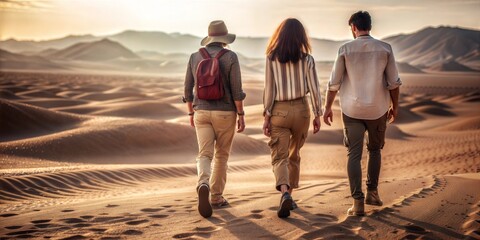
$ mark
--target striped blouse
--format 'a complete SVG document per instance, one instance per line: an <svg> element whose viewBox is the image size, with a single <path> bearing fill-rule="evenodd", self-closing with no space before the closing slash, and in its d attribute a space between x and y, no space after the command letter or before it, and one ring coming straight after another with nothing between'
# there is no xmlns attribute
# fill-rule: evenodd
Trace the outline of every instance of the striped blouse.
<svg viewBox="0 0 480 240"><path fill-rule="evenodd" d="M321 116L323 113L321 107L321 98L319 84L316 72L314 58L309 54L305 59L301 60L296 63L281 63L277 60L273 61L267 57L266 64L266 75L264 93L264 114L269 115L270 116L275 101L285 101L292 100L304 97L308 92L310 95L314 116Z"/></svg>

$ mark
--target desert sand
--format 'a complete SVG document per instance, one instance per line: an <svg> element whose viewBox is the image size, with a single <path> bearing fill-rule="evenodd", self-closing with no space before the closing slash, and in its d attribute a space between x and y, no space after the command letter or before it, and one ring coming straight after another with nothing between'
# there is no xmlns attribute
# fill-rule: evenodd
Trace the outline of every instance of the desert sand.
<svg viewBox="0 0 480 240"><path fill-rule="evenodd" d="M127 76L75 74L0 72L0 239L36 238L43 239L290 239L480 239L480 84L477 73L424 73L403 75L400 116L397 122L388 126L379 190L385 204L380 207L366 206L367 215L363 217L346 217L346 211L351 203L346 172L346 150L342 145L342 127L338 102L336 103L333 127L323 125L319 134L310 134L302 151L302 168L300 187L292 195L299 206L288 219L280 219L275 215L281 194L275 191L266 136L262 135L262 76L244 76L244 88L246 92L246 132L236 135L229 164L227 186L224 194L231 206L215 209L212 218L204 219L197 212L195 155L197 150L195 131L189 126L184 105L180 100L183 93L183 81L180 77ZM323 91L328 73L320 73ZM364 155L363 167L367 160Z"/></svg>

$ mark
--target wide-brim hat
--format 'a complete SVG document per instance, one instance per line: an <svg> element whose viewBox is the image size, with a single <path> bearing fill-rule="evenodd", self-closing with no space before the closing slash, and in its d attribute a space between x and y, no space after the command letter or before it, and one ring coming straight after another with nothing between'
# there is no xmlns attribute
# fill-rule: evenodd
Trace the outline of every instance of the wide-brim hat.
<svg viewBox="0 0 480 240"><path fill-rule="evenodd" d="M208 36L202 39L201 44L203 46L207 45L214 42L218 42L228 44L233 43L237 35L228 33L228 30L224 22L220 20L216 20L211 22L208 28Z"/></svg>

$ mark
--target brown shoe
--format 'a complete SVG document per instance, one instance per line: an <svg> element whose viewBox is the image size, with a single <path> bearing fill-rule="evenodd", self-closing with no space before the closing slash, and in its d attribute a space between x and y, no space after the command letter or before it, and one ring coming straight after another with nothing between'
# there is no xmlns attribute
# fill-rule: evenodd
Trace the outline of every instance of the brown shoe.
<svg viewBox="0 0 480 240"><path fill-rule="evenodd" d="M365 203L369 205L382 206L383 204L383 203L379 196L378 191L379 190L367 190L366 198L365 199Z"/></svg>
<svg viewBox="0 0 480 240"><path fill-rule="evenodd" d="M352 207L347 210L347 215L350 216L363 216L365 215L364 208L364 200L362 199L360 200L354 199L354 203L353 203Z"/></svg>
<svg viewBox="0 0 480 240"><path fill-rule="evenodd" d="M198 211L202 217L207 218L211 216L213 211L209 199L210 192L209 191L209 186L206 184L202 184L197 188L198 194Z"/></svg>

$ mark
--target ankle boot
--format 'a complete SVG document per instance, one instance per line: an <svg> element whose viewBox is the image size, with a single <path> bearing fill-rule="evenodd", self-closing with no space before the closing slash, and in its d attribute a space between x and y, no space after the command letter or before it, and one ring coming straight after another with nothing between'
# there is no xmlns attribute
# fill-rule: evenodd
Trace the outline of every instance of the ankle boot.
<svg viewBox="0 0 480 240"><path fill-rule="evenodd" d="M383 204L383 203L379 196L378 191L379 190L367 190L366 198L365 199L365 203L369 205L382 206Z"/></svg>
<svg viewBox="0 0 480 240"><path fill-rule="evenodd" d="M354 202L352 207L348 209L347 214L347 215L352 216L363 216L365 215L364 208L364 200L362 199L360 200L354 199Z"/></svg>

